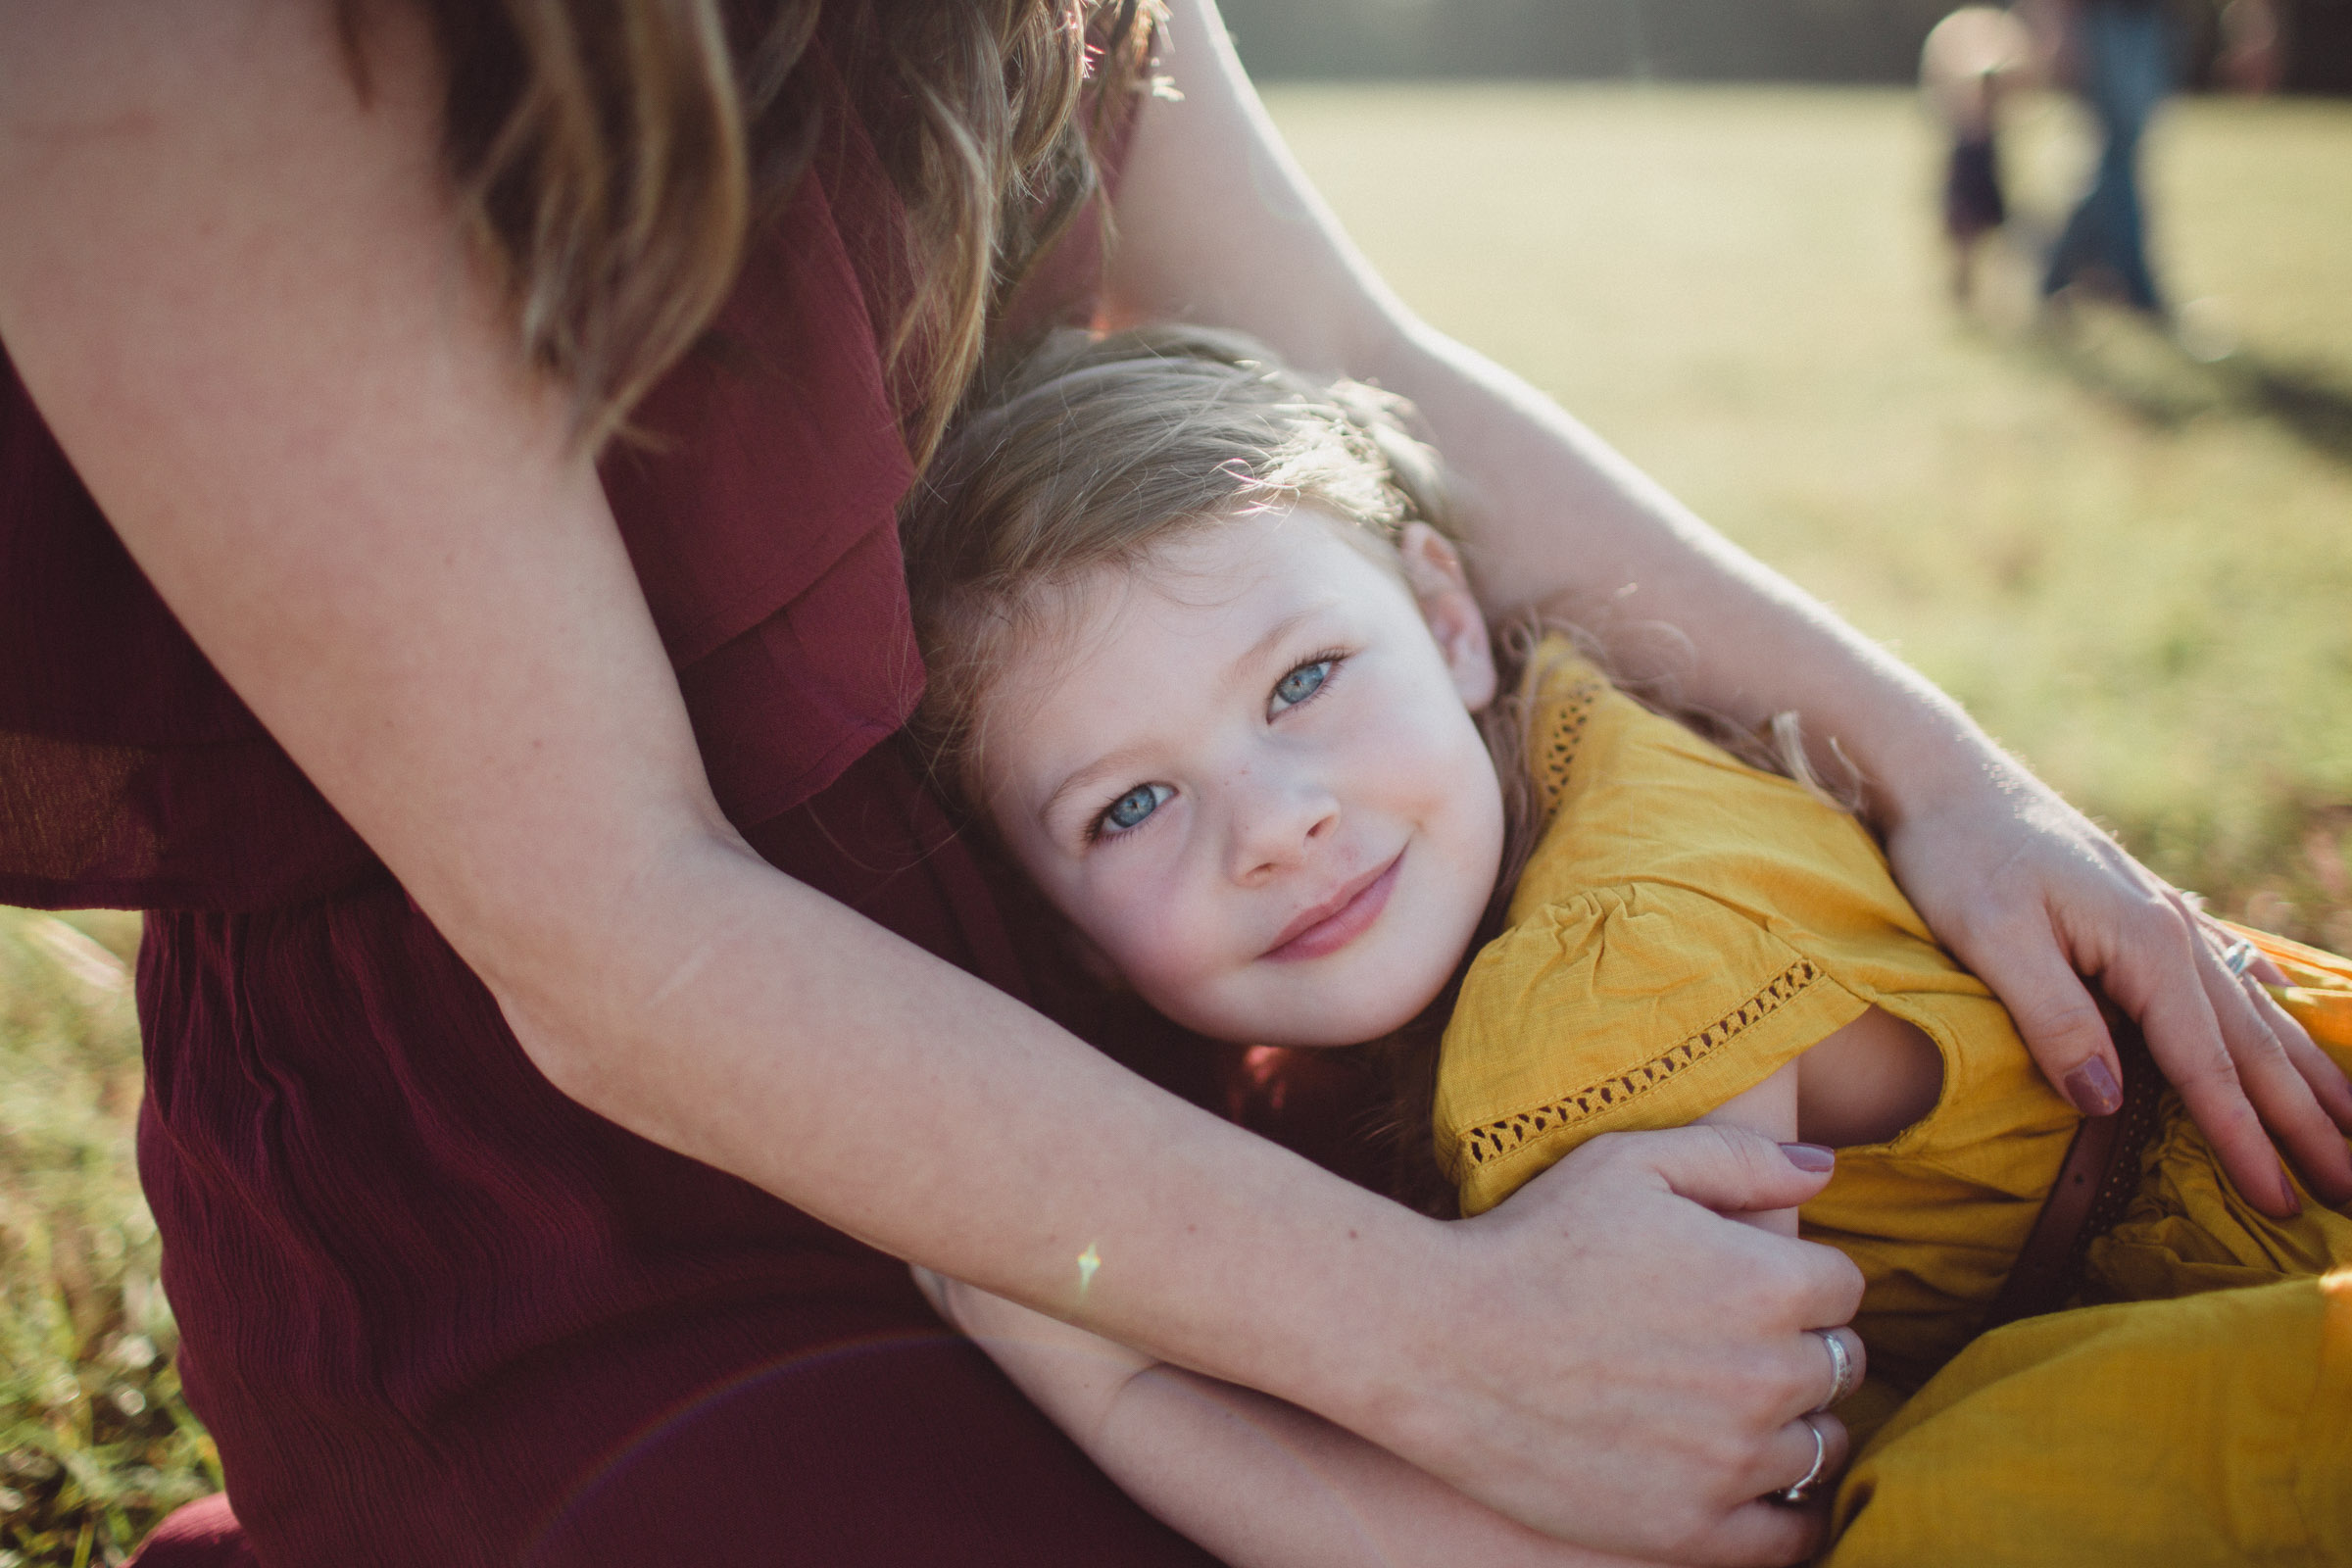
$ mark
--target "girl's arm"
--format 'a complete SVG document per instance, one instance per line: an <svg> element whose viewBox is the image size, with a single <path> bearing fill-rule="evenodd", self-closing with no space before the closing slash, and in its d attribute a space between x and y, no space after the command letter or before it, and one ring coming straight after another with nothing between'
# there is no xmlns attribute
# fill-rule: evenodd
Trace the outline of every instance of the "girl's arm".
<svg viewBox="0 0 2352 1568"><path fill-rule="evenodd" d="M1234 1568L1452 1568L1469 1561L1487 1568L1635 1568L1638 1560L1575 1546L1516 1525L1376 1446L1305 1411L1236 1385L1183 1370L919 1267L915 1277L942 1315L964 1332L1126 1493L1166 1523Z"/></svg>
<svg viewBox="0 0 2352 1568"><path fill-rule="evenodd" d="M1846 1320L1861 1287L1842 1257L1719 1220L1701 1206L1782 1206L1819 1189L1767 1143L1690 1129L1591 1160L1474 1226L1427 1222L1145 1085L1040 1017L758 860L713 806L670 669L588 458L566 444L566 398L520 368L512 326L466 256L436 150L441 79L422 20L399 5L369 7L368 93L355 89L326 0L227 0L193 8L112 0L25 0L0 9L0 331L36 403L133 556L219 669L487 983L538 1068L598 1114L750 1181L860 1239L1190 1367L1270 1391L1366 1435L1542 1529L1697 1561L1789 1561L1810 1547L1815 1522L1751 1500L1802 1472L1810 1450L1796 1418L1823 1391L1814 1328Z"/></svg>
<svg viewBox="0 0 2352 1568"><path fill-rule="evenodd" d="M2001 996L2049 1079L2087 1112L2115 1108L2121 1068L2082 975L2140 1021L2155 1052L2250 1201L2275 1214L2294 1204L2264 1122L2291 1149L2314 1188L2333 1202L2352 1198L2352 1087L2300 1031L2258 1010L2180 898L1993 744L1954 703L1783 578L1730 544L1524 381L1419 321L1371 270L1287 153L1233 54L1211 0L1173 0L1166 69L1182 96L1145 106L1119 189L1111 301L1121 318L1175 317L1243 327L1299 364L1372 377L1414 400L1466 486L1481 594L1496 610L1537 603L1602 635L1660 621L1689 635L1690 659L1673 671L1691 703L1750 721L1792 709L1859 762L1871 788L1870 814L1903 886L1944 943ZM1612 653L1638 674L1644 649L1627 637Z"/></svg>

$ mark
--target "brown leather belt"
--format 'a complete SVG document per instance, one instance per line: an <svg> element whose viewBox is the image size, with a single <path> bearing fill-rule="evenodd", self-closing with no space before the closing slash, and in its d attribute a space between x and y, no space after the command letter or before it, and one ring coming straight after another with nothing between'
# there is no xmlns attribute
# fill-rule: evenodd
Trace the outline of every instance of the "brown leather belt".
<svg viewBox="0 0 2352 1568"><path fill-rule="evenodd" d="M2018 1319L2060 1309L2079 1289L2088 1244L2120 1222L2140 1181L2140 1155L2157 1129L2164 1083L2135 1023L2110 1011L2108 1019L2123 1071L2123 1102L2113 1115L2083 1118L2048 1197L1982 1327L1987 1330Z"/></svg>

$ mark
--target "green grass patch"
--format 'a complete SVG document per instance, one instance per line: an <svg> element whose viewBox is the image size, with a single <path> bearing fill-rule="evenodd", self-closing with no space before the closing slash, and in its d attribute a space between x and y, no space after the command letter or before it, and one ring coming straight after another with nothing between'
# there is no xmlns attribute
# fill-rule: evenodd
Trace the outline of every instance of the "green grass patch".
<svg viewBox="0 0 2352 1568"><path fill-rule="evenodd" d="M125 965L137 941L137 917L118 914L56 916L0 907L0 1566L118 1564L170 1507L220 1486L212 1445L181 1400L171 1357L176 1339L158 1278L155 1227L137 1189L131 1139L142 1070Z"/></svg>

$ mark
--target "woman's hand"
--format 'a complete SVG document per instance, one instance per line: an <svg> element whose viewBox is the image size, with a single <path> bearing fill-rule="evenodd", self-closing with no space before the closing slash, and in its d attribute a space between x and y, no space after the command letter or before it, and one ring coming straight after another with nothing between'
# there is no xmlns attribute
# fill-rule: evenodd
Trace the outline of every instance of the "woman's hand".
<svg viewBox="0 0 2352 1568"><path fill-rule="evenodd" d="M1422 1296L1456 1302L1399 1371L1416 1399L1410 1407L1377 1412L1358 1429L1497 1511L1593 1546L1678 1562L1747 1563L1798 1561L1820 1544L1820 1515L1760 1499L1804 1478L1816 1452L1805 1417L1832 1396L1837 1371L1818 1332L1846 1323L1861 1299L1861 1273L1835 1250L1774 1236L1721 1215L1796 1205L1813 1198L1829 1178L1828 1153L1725 1127L1703 1127L1594 1138L1486 1216L1445 1227L1446 1249ZM1846 1437L1834 1416L1810 1416L1827 1441L1826 1475L1843 1466Z"/></svg>
<svg viewBox="0 0 2352 1568"><path fill-rule="evenodd" d="M1808 1476L1835 1477L1848 1456L1843 1425L1819 1410L1838 1388L1839 1370L1820 1332L1843 1326L1860 1301L1862 1276L1839 1252L1735 1222L1740 1215L1796 1206L1819 1193L1833 1169L1828 1152L1720 1126L1595 1138L1486 1217L1426 1229L1421 1287L1348 1300L1325 1324L1342 1387L1300 1389L1334 1419L1189 1370L918 1266L913 1277L943 1318L969 1336L1132 1496L1229 1562L1253 1565L1477 1562L1585 1568L1625 1561L1763 1564L1800 1561L1820 1546L1823 1511L1763 1500ZM1857 1382L1867 1362L1850 1330L1840 1341Z"/></svg>
<svg viewBox="0 0 2352 1568"><path fill-rule="evenodd" d="M2156 1059L2248 1200L2271 1215L2290 1215L2299 1205L2265 1128L2288 1148L2311 1189L2331 1204L2352 1199L2352 1084L2276 1004L2224 967L2217 943L2187 899L2153 875L2070 806L2025 771L1994 754L1956 790L1887 816L1883 825L1886 854L1903 888L1942 941L2000 997L2048 1079L2086 1114L2112 1112L2121 1099L2115 1049L2084 977L2139 1023Z"/></svg>

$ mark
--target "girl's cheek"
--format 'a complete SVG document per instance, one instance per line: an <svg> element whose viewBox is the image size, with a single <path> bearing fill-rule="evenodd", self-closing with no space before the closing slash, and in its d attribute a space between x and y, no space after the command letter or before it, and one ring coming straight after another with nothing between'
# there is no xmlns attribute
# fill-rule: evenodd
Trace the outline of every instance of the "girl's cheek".
<svg viewBox="0 0 2352 1568"><path fill-rule="evenodd" d="M1175 889L1167 888L1124 906L1118 918L1119 938L1115 948L1121 969L1140 985L1182 986L1204 969L1213 930L1203 911Z"/></svg>

